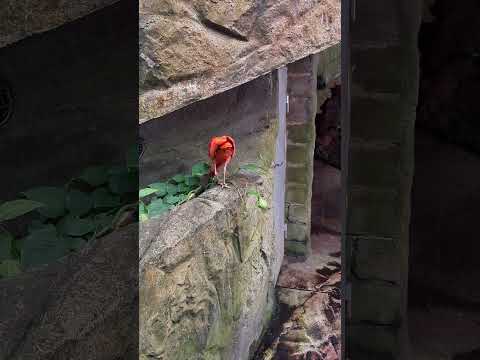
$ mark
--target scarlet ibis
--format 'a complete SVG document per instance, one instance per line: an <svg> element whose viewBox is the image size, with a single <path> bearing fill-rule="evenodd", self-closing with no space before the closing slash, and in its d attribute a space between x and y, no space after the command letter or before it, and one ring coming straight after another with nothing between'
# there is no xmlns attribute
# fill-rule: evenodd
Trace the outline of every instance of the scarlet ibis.
<svg viewBox="0 0 480 360"><path fill-rule="evenodd" d="M212 162L210 174L213 176L217 176L219 170L223 169L223 184L221 181L220 185L223 187L228 187L226 183L226 175L227 167L229 163L235 154L235 142L233 138L229 136L225 135L224 136L214 137L211 140L209 146L209 156Z"/></svg>

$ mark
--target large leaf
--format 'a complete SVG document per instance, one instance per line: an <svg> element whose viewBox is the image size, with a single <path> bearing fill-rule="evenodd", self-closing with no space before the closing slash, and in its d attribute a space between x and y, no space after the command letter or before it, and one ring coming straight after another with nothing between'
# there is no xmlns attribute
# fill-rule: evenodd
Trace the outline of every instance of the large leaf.
<svg viewBox="0 0 480 360"><path fill-rule="evenodd" d="M18 260L10 259L9 260L5 260L0 262L0 277L1 277L5 278L14 276L20 273L21 272L20 263Z"/></svg>
<svg viewBox="0 0 480 360"><path fill-rule="evenodd" d="M169 211L170 210L170 206L168 204L164 203L162 199L158 199L153 201L149 204L147 208L149 217L152 218L157 217Z"/></svg>
<svg viewBox="0 0 480 360"><path fill-rule="evenodd" d="M182 183L181 185L180 183L177 187L179 193L183 193L184 194L189 193L192 189L192 187Z"/></svg>
<svg viewBox="0 0 480 360"><path fill-rule="evenodd" d="M150 195L157 192L157 189L152 189L154 188L146 187L148 188L140 189L139 192L139 198L142 198Z"/></svg>
<svg viewBox="0 0 480 360"><path fill-rule="evenodd" d="M72 215L68 215L61 219L57 225L57 229L59 233L70 236L83 236L95 230L95 224L93 220L89 218L83 219Z"/></svg>
<svg viewBox="0 0 480 360"><path fill-rule="evenodd" d="M105 208L113 208L118 206L121 204L119 196L112 194L107 188L103 187L95 190L92 195L94 208L98 209Z"/></svg>
<svg viewBox="0 0 480 360"><path fill-rule="evenodd" d="M210 170L210 168L208 164L204 162L203 162L195 164L192 168L192 175L195 176L202 176L208 174Z"/></svg>
<svg viewBox="0 0 480 360"><path fill-rule="evenodd" d="M181 174L178 174L176 175L172 178L177 184L182 183L185 181L185 176Z"/></svg>
<svg viewBox="0 0 480 360"><path fill-rule="evenodd" d="M152 188L156 190L156 194L160 197L162 197L167 194L167 183L161 182L157 182L149 185L149 188Z"/></svg>
<svg viewBox="0 0 480 360"><path fill-rule="evenodd" d="M147 208L143 202L141 200L139 203L139 221L144 221L148 220L148 212Z"/></svg>
<svg viewBox="0 0 480 360"><path fill-rule="evenodd" d="M100 231L112 225L112 222L115 216L112 214L101 213L101 214L96 215L93 220L94 221L95 229L96 231Z"/></svg>
<svg viewBox="0 0 480 360"><path fill-rule="evenodd" d="M268 209L268 204L266 200L264 198L260 197L259 197L257 201L257 206L262 209Z"/></svg>
<svg viewBox="0 0 480 360"><path fill-rule="evenodd" d="M170 205L174 205L180 202L183 199L179 196L171 195L167 195L164 200L165 203Z"/></svg>
<svg viewBox="0 0 480 360"><path fill-rule="evenodd" d="M66 207L69 212L73 215L81 216L88 213L92 207L93 203L92 197L88 194L84 192L77 190L70 190L66 196Z"/></svg>
<svg viewBox="0 0 480 360"><path fill-rule="evenodd" d="M31 222L28 226L28 232L30 233L34 231L38 230L44 227L49 226L40 220L36 219L35 219L31 221Z"/></svg>
<svg viewBox="0 0 480 360"><path fill-rule="evenodd" d="M73 251L77 251L82 249L87 243L88 242L84 239L80 237L72 237L66 236L68 237L64 237L63 239L67 245L68 250Z"/></svg>
<svg viewBox="0 0 480 360"><path fill-rule="evenodd" d="M64 188L50 187L38 187L22 192L28 199L39 202L45 204L45 207L41 207L37 209L39 213L49 218L56 218L64 215L65 211L65 198L66 194Z"/></svg>
<svg viewBox="0 0 480 360"><path fill-rule="evenodd" d="M12 255L13 236L8 232L0 230L0 261L6 260L7 259L11 259Z"/></svg>
<svg viewBox="0 0 480 360"><path fill-rule="evenodd" d="M200 183L200 178L197 176L186 176L185 179L185 184L191 187L198 186Z"/></svg>
<svg viewBox="0 0 480 360"><path fill-rule="evenodd" d="M111 175L109 179L109 187L112 193L121 195L129 193L136 193L138 190L138 174L135 172L129 172L125 170L125 171L115 174Z"/></svg>
<svg viewBox="0 0 480 360"><path fill-rule="evenodd" d="M66 254L68 249L66 242L62 238L57 235L56 228L52 225L33 232L26 237L23 242L22 253L22 265L27 268L33 266L50 263L60 258Z"/></svg>
<svg viewBox="0 0 480 360"><path fill-rule="evenodd" d="M168 185L167 183L167 194L172 195L174 195L178 193L179 191L179 186L174 184L169 183Z"/></svg>
<svg viewBox="0 0 480 360"><path fill-rule="evenodd" d="M108 179L108 171L106 167L102 166L97 166L95 167L91 167L86 169L79 178L87 183L93 187L97 187L106 183L107 183Z"/></svg>
<svg viewBox="0 0 480 360"><path fill-rule="evenodd" d="M39 202L25 199L15 200L6 202L0 205L0 222L13 219L26 214L36 209L38 209L44 206L44 204Z"/></svg>

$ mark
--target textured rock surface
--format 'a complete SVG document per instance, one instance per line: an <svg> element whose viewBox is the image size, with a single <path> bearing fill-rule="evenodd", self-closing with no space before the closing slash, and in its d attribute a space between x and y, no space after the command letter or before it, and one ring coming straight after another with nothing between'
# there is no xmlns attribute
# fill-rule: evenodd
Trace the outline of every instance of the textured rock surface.
<svg viewBox="0 0 480 360"><path fill-rule="evenodd" d="M193 1L177 0L140 0L140 123L173 111L189 103L206 98L251 80L284 64L295 61L339 42L340 36L340 0L271 0L213 1L197 0Z"/></svg>
<svg viewBox="0 0 480 360"><path fill-rule="evenodd" d="M138 263L133 255L138 250L138 224L133 224L117 232L109 235L94 242L79 253L65 258L58 262L33 272L25 273L16 278L0 280L0 339L0 359L30 359L34 360L53 359L65 360L96 359L112 360L117 359L138 359L138 339L131 335L137 333L138 315Z"/></svg>
<svg viewBox="0 0 480 360"><path fill-rule="evenodd" d="M24 1L12 0L2 0L0 7L2 8L0 15L0 48L20 40L31 35L49 30L87 15L106 6L113 4L120 0L66 0L62 1L54 0L28 0Z"/></svg>
<svg viewBox="0 0 480 360"><path fill-rule="evenodd" d="M260 348L254 359L263 360L280 360L284 359L299 360L313 359L318 360L337 360L341 359L340 314L340 274L337 261L326 267L318 257L304 263L293 263L286 259L277 286L278 301L283 312L279 314L281 324L276 324L271 330L274 338L267 342L266 348Z"/></svg>
<svg viewBox="0 0 480 360"><path fill-rule="evenodd" d="M275 242L272 210L265 211L258 208L254 197L245 195L245 187L256 186L270 204L272 186L270 176L264 178L239 175L233 179L234 185L231 189L213 188L160 219L152 219L141 225L140 239L140 359L173 359L177 360L190 359L244 360L249 358L249 352L254 351L273 310L274 288L278 275L271 269L278 269L282 259L278 257L276 248L283 245Z"/></svg>
<svg viewBox="0 0 480 360"><path fill-rule="evenodd" d="M178 110L165 116L161 120L148 122L140 126L140 134L145 140L145 153L141 160L140 184L143 186L179 173L189 172L192 165L199 161L208 161L208 143L211 137L226 134L230 135L235 139L238 151L228 168L233 172L239 165L250 162L257 162L260 154L271 152L271 146L268 150L259 140L259 136L275 129L277 117L277 83L274 74L268 74L248 83Z"/></svg>

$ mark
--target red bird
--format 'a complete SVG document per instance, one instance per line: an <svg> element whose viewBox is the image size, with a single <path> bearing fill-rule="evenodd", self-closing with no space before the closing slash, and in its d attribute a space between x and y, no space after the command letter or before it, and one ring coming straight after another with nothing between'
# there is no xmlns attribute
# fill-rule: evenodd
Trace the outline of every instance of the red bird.
<svg viewBox="0 0 480 360"><path fill-rule="evenodd" d="M212 162L212 165L210 173L211 176L218 176L218 170L223 169L223 183L219 184L223 187L228 187L225 180L226 176L226 169L228 164L235 155L235 143L232 137L228 136L222 136L218 137L213 137L210 142L209 147L209 156Z"/></svg>

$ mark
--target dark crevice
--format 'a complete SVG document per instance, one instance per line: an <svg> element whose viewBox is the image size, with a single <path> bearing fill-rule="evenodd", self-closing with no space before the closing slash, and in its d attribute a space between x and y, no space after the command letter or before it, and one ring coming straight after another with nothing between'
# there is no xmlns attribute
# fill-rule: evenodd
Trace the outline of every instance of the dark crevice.
<svg viewBox="0 0 480 360"><path fill-rule="evenodd" d="M245 42L248 42L248 38L244 35L233 29L229 28L226 27L220 24L216 23L211 20L206 18L202 18L201 23L206 27L216 32L234 39Z"/></svg>

